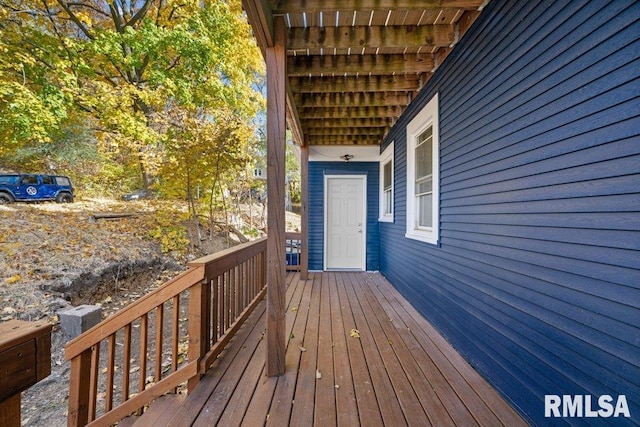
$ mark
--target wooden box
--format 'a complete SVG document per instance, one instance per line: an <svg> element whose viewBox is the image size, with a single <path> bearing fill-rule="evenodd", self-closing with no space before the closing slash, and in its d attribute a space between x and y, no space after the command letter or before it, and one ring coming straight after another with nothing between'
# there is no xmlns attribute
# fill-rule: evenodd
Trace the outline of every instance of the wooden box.
<svg viewBox="0 0 640 427"><path fill-rule="evenodd" d="M0 323L0 403L18 394L49 375L51 371L51 334L52 326L43 322L35 323L16 320Z"/></svg>

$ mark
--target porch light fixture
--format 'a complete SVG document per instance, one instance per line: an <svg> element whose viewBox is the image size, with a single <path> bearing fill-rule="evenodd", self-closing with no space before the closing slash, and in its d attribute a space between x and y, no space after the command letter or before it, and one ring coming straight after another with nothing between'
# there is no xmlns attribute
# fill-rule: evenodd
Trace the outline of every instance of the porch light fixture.
<svg viewBox="0 0 640 427"><path fill-rule="evenodd" d="M346 154L339 157L344 160L345 163L348 163L354 156L350 154Z"/></svg>

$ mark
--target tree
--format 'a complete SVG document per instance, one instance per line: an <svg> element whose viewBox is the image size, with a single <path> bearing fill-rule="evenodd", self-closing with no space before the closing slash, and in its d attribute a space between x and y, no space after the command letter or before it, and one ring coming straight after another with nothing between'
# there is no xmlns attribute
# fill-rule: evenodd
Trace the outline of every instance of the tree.
<svg viewBox="0 0 640 427"><path fill-rule="evenodd" d="M221 1L131 0L1 0L0 47L7 55L0 55L0 115L0 133L12 141L5 150L14 150L21 145L51 141L53 135L70 116L85 116L93 125L98 142L104 146L103 152L130 159L138 164L144 186L148 186L165 159L167 136L191 125L175 122L176 117L190 118L205 123L216 123L215 111L224 111L245 123L264 104L260 93L253 90L252 83L256 75L262 73L263 64L238 0Z"/></svg>

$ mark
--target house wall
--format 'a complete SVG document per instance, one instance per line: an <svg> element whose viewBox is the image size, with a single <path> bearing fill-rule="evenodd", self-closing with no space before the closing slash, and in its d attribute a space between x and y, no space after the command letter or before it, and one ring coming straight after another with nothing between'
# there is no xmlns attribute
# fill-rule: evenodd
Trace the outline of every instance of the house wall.
<svg viewBox="0 0 640 427"><path fill-rule="evenodd" d="M380 270L523 415L535 424L548 425L544 412L544 395L593 395L595 409L598 395L626 396L632 419L616 418L616 422L640 423L640 27L640 1L492 1L398 122L382 146L395 140L395 223L380 223ZM440 243L438 247L406 238L406 125L437 92L439 96L440 150ZM589 425L610 422L608 418L589 418ZM584 418L565 418L571 423L584 424Z"/></svg>
<svg viewBox="0 0 640 427"><path fill-rule="evenodd" d="M314 213L309 218L309 270L323 271L324 261L324 175L359 174L367 176L367 218L366 237L367 241L366 258L366 270L373 271L379 269L379 253L378 212L379 164L375 162L309 162L309 212Z"/></svg>

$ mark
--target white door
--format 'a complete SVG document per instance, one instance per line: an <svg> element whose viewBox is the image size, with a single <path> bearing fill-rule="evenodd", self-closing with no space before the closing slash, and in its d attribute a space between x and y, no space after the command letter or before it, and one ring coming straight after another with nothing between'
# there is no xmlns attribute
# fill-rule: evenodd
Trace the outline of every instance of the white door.
<svg viewBox="0 0 640 427"><path fill-rule="evenodd" d="M326 220L325 245L325 268L337 270L359 270L364 271L366 267L366 201L365 197L366 177L362 176L325 176L325 216Z"/></svg>

